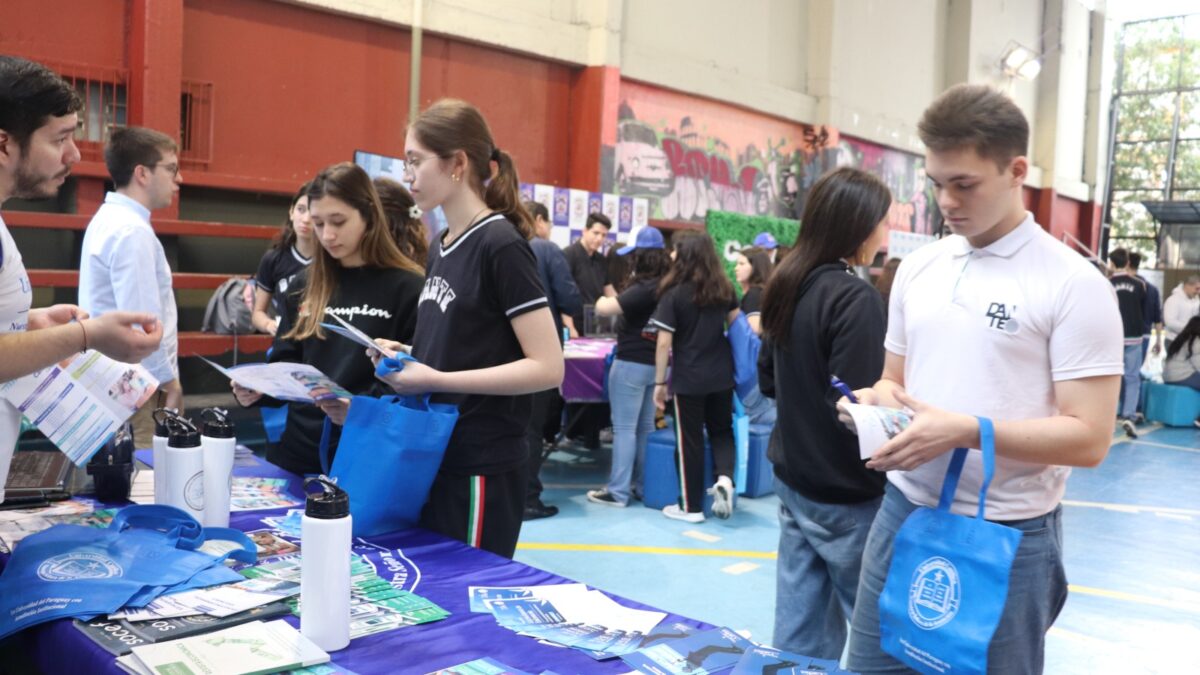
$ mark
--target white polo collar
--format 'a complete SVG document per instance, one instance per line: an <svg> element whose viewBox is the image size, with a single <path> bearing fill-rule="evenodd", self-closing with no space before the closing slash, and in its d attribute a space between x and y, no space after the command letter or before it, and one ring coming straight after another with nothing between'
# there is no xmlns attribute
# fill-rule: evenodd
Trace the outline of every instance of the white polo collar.
<svg viewBox="0 0 1200 675"><path fill-rule="evenodd" d="M971 246L966 237L959 237L959 242L953 253L955 257L961 257L975 252L980 255L988 255L1007 258L1011 257L1033 238L1040 228L1034 220L1033 214L1027 211L1025 219L1012 231L988 246L978 249Z"/></svg>
<svg viewBox="0 0 1200 675"><path fill-rule="evenodd" d="M107 192L105 199L105 203L126 207L138 214L145 223L150 224L151 211L135 200L125 195L115 192Z"/></svg>

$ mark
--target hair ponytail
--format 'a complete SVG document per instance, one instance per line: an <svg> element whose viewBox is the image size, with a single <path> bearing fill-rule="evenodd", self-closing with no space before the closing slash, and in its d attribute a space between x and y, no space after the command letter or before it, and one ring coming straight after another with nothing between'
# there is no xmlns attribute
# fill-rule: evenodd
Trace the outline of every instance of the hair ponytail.
<svg viewBox="0 0 1200 675"><path fill-rule="evenodd" d="M521 200L518 174L511 155L497 148L492 155L499 168L486 184L483 197L488 207L504 215L515 224L518 230L525 239L532 239L534 234L533 219Z"/></svg>

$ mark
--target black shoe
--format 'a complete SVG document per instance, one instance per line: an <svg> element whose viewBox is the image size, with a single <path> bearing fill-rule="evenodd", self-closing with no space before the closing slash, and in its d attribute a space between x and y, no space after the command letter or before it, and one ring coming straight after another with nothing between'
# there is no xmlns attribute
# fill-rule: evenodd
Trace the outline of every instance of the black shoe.
<svg viewBox="0 0 1200 675"><path fill-rule="evenodd" d="M524 510L523 521L528 521L551 517L557 514L559 510L557 506L540 503L533 505L527 505Z"/></svg>
<svg viewBox="0 0 1200 675"><path fill-rule="evenodd" d="M1124 419L1121 424L1121 425L1126 436L1131 439L1138 439L1138 434L1134 422L1130 419Z"/></svg>

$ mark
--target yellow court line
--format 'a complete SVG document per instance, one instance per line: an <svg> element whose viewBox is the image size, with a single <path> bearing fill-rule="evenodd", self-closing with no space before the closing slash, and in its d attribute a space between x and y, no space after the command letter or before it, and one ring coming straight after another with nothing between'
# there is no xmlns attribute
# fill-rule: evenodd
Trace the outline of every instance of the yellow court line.
<svg viewBox="0 0 1200 675"><path fill-rule="evenodd" d="M1170 600L1106 589L1074 585L1068 585L1069 592L1120 600L1196 613L1200 613L1200 605L1191 603L1183 603Z"/></svg>
<svg viewBox="0 0 1200 675"><path fill-rule="evenodd" d="M565 551L580 552L604 552L670 555L682 555L708 557L726 557L763 559L774 560L777 556L776 551L750 551L641 546L598 544L535 543L518 543L518 550Z"/></svg>
<svg viewBox="0 0 1200 675"><path fill-rule="evenodd" d="M1163 507L1143 505L1113 503L1071 500L1063 500L1062 504L1067 506L1099 508L1110 510L1134 513L1145 512L1153 512L1169 514L1200 516L1200 510L1171 507Z"/></svg>

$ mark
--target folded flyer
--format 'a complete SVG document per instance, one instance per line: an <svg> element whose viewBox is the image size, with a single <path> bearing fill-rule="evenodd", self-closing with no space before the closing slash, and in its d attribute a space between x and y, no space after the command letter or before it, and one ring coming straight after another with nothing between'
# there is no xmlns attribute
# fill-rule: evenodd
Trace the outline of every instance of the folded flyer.
<svg viewBox="0 0 1200 675"><path fill-rule="evenodd" d="M280 601L252 609L224 618L220 618L204 615L131 622L123 619L113 620L99 616L87 622L75 620L73 625L87 637L113 655L118 656L130 653L134 646L156 643L215 631L251 621L275 618L290 613L287 603Z"/></svg>
<svg viewBox="0 0 1200 675"><path fill-rule="evenodd" d="M374 339L364 333L334 313L327 310L326 315L336 320L337 325L323 322L320 324L323 328L348 339L370 350L374 350L385 354L385 356L391 356L386 350L375 343Z"/></svg>
<svg viewBox="0 0 1200 675"><path fill-rule="evenodd" d="M89 350L23 377L0 384L0 395L16 408L78 466L82 467L155 392L160 383L141 365L118 362L94 350Z"/></svg>
<svg viewBox="0 0 1200 675"><path fill-rule="evenodd" d="M841 669L837 660L817 659L769 647L755 646L746 651L729 675L838 675L843 674L850 675L850 671Z"/></svg>
<svg viewBox="0 0 1200 675"><path fill-rule="evenodd" d="M849 403L842 403L845 410L853 418L859 442L860 459L868 459L882 446L908 428L913 419L911 411L888 407Z"/></svg>
<svg viewBox="0 0 1200 675"><path fill-rule="evenodd" d="M745 652L755 645L729 628L719 628L697 633L687 637L657 644L626 655L621 656L622 660L642 673L654 675L705 675L727 671L737 664Z"/></svg>
<svg viewBox="0 0 1200 675"><path fill-rule="evenodd" d="M266 623L255 621L215 632L154 644L132 647L132 661L147 673L170 673L174 675L197 675L220 672L225 675L259 675L327 663L331 657L283 620L276 620Z"/></svg>
<svg viewBox="0 0 1200 675"><path fill-rule="evenodd" d="M313 366L299 363L283 362L247 364L226 368L200 356L205 362L222 373L241 386L280 400L304 403L352 397L352 394Z"/></svg>

